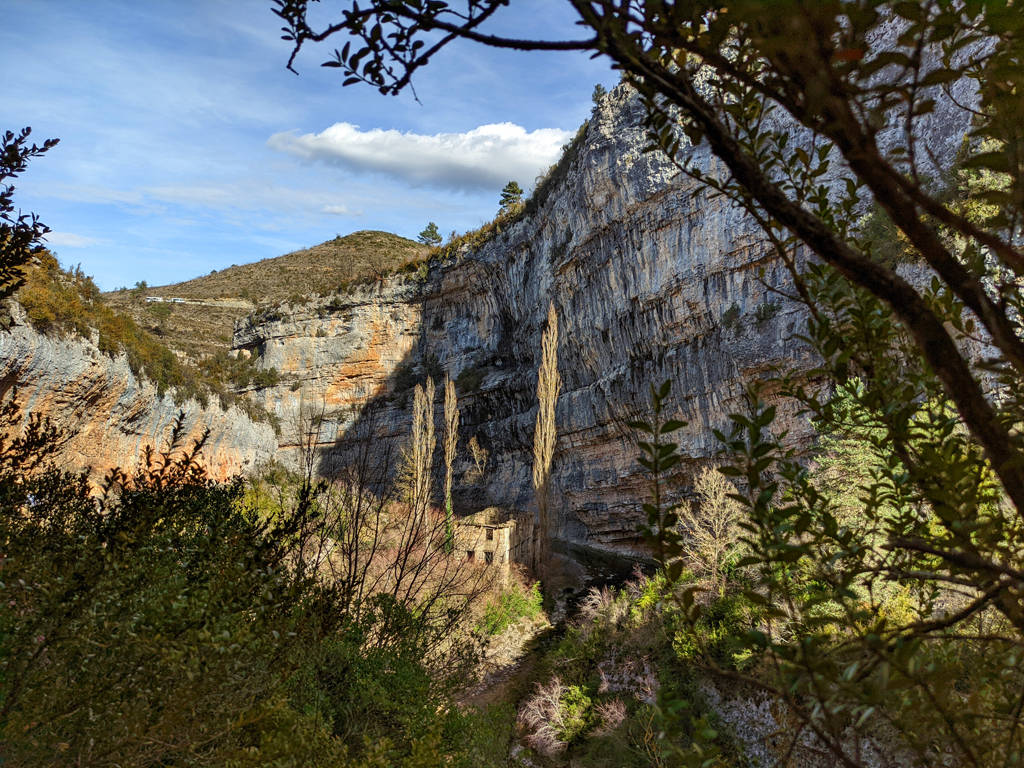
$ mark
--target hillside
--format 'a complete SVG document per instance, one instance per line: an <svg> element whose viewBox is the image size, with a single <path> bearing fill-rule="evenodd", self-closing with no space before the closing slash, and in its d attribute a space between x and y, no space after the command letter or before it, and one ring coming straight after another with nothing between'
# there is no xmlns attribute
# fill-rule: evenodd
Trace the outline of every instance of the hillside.
<svg viewBox="0 0 1024 768"><path fill-rule="evenodd" d="M378 231L360 231L281 256L247 264L237 265L183 282L162 286L123 290L103 294L110 306L127 314L142 326L155 332L178 354L195 361L229 349L235 321L262 305L272 305L288 300L296 302L313 295L325 294L353 283L380 278L416 262L427 252L424 246L396 235ZM187 303L168 303L146 302L147 296L185 299Z"/></svg>

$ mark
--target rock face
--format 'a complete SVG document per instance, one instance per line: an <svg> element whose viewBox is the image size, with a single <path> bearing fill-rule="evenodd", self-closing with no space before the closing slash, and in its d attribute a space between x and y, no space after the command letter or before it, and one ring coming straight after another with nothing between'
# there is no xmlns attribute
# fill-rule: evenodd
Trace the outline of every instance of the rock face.
<svg viewBox="0 0 1024 768"><path fill-rule="evenodd" d="M798 364L805 355L792 338L801 315L767 287L782 282L781 266L766 260L753 224L722 199L711 200L662 156L644 152L643 112L627 89L619 87L597 107L574 160L537 211L517 221L477 251L464 253L457 263L432 268L424 283L400 277L359 292L284 310L269 318L251 318L236 327L234 343L282 373L281 385L255 393L284 422L284 457L297 450L301 409L324 415L314 441L321 471L330 474L345 462L346 447L371 422L380 446L407 436L411 410L401 389L408 384L410 363L421 380L427 370L480 381L476 391L461 391L460 478L473 466L466 444L472 435L490 455L481 479L460 485L457 501L465 513L491 504L527 509L532 505L531 471L540 339L549 302L553 302L559 318L559 367L564 384L557 411L559 437L554 474L557 539L626 551L641 549L635 532L647 488L625 420L645 413L649 384L673 381L672 408L691 425L680 433L686 461L674 483L683 493L699 467L707 464L718 448L711 429L726 426L728 413L741 409L744 384L764 378L771 367ZM792 441L810 439L806 425L793 421Z"/></svg>
<svg viewBox="0 0 1024 768"><path fill-rule="evenodd" d="M67 468L92 468L92 479L98 482L106 471L117 466L128 471L136 466L146 445L161 448L179 412L185 412L188 444L208 426L211 435L202 455L202 462L213 479L226 479L271 459L278 443L270 425L254 423L236 407L223 412L216 403L205 409L194 399L177 405L168 393L160 397L151 382L137 380L124 357L111 359L86 340L74 338L58 339L42 335L25 325L16 325L0 335L0 386L4 392L16 385L24 417L36 412L50 417L67 435L59 454L60 464Z"/></svg>
<svg viewBox="0 0 1024 768"><path fill-rule="evenodd" d="M463 252L457 262L433 266L422 283L402 276L369 288L241 322L233 342L283 374L280 386L255 393L286 425L282 456L296 462L300 443L315 448L319 469L329 475L347 463L352 444L372 433L374 446L398 446L410 430L407 386L429 373L461 378L460 485L456 499L461 512L474 512L487 506L532 508L531 469L540 340L549 303L555 306L559 320L558 358L563 387L557 410L558 434L553 483L557 491L554 537L569 543L643 554L636 532L649 481L641 472L625 420L647 415L649 385L672 381L671 415L690 422L679 434L684 461L672 481L673 493L685 497L699 468L713 462L718 446L712 430L729 426L728 414L743 410L745 386L768 379L773 369L808 366L810 353L794 339L803 326L802 309L774 290L790 283L782 264L769 256L756 223L722 197L712 198L660 153L645 153L644 110L630 90L621 85L604 98L539 206L476 250ZM923 125L930 155L948 161L964 133L963 113L942 99ZM782 409L777 424L796 448L807 445L813 436L808 424ZM490 454L484 472L477 472L465 446L472 436ZM696 165L715 172L717 160L703 146L687 150ZM883 143L899 143L898 130Z"/></svg>

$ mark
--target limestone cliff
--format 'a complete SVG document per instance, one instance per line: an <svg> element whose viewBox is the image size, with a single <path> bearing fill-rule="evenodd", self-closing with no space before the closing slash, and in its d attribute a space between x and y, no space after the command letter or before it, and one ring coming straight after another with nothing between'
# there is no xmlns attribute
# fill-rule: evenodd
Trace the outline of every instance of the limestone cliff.
<svg viewBox="0 0 1024 768"><path fill-rule="evenodd" d="M321 470L328 474L344 463L346 446L372 425L378 445L394 445L408 434L410 415L403 389L428 372L460 378L462 471L472 465L465 447L471 435L491 454L482 479L461 485L457 499L466 513L492 504L525 508L531 505L531 455L540 337L549 302L554 302L559 318L559 366L564 383L557 411L559 439L555 463L559 539L621 550L637 550L636 529L647 487L624 421L645 410L649 385L672 380L675 413L690 423L680 434L685 461L674 482L676 494L685 494L698 468L712 461L718 447L712 429L728 426L728 414L742 409L744 387L767 379L773 369L808 365L808 352L795 339L803 324L802 310L781 296L789 275L768 253L755 222L723 198L710 196L661 153L648 153L643 108L631 90L620 85L597 105L586 129L534 209L475 250L465 250L455 262L433 265L423 281L401 276L359 290L249 318L236 327L234 346L282 372L281 385L255 394L286 424L283 457L295 454L304 409L325 416L315 432ZM936 111L921 123L928 154L947 167L966 130L962 111L937 91ZM808 424L783 411L778 424L795 447L807 445L813 437ZM691 162L715 172L717 161L704 146L685 149ZM898 144L903 137L896 128L881 137L883 144Z"/></svg>
<svg viewBox="0 0 1024 768"><path fill-rule="evenodd" d="M642 151L646 143L640 107L625 88L617 88L597 108L563 177L536 212L522 218L475 252L465 252L456 263L433 266L425 282L399 277L366 289L248 319L236 328L234 344L282 373L281 385L255 394L285 423L283 447L294 452L301 405L325 413L318 440L322 470L331 473L370 408L379 438L401 439L409 430L409 410L399 389L409 378L403 367L413 363L421 377L430 367L455 377L468 369L480 379L477 391L460 391L462 471L471 466L466 444L472 435L491 453L484 476L476 485L463 483L458 497L465 512L489 504L522 507L531 505L530 467L540 336L549 301L555 304L560 323L559 366L564 383L557 411L559 435L554 484L559 492L557 537L576 542L633 550L645 486L624 420L643 410L649 383L673 380L673 405L691 425L681 435L688 462L677 479L680 490L717 449L711 429L725 425L727 414L740 408L744 384L764 378L770 367L798 363L803 353L792 338L800 315L767 287L783 279L778 265L765 260L753 226L738 210L701 192L663 156ZM798 443L810 438L806 426L794 421L791 438Z"/></svg>
<svg viewBox="0 0 1024 768"><path fill-rule="evenodd" d="M0 334L0 386L4 392L16 385L24 417L36 412L48 416L66 435L57 459L65 469L93 468L92 479L98 482L106 471L117 465L128 471L136 466L146 445L161 447L179 411L185 413L189 445L207 426L211 433L201 460L214 479L226 479L272 458L277 441L270 425L254 423L237 407L224 411L214 402L206 408L193 399L176 405L170 394L158 395L155 386L134 376L125 357L109 358L87 340L71 337L63 339L40 334L27 325L17 324Z"/></svg>

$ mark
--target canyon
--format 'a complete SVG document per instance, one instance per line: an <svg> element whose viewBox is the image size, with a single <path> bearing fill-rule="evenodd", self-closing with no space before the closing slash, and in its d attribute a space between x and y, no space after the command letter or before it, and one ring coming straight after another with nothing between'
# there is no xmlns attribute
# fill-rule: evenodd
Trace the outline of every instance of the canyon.
<svg viewBox="0 0 1024 768"><path fill-rule="evenodd" d="M558 442L554 464L555 512L553 536L567 544L642 555L637 530L649 480L640 469L627 420L647 416L649 385L672 380L670 411L690 424L679 433L685 462L672 485L676 497L685 497L695 472L713 462L718 446L712 430L728 427L728 413L742 410L745 386L766 380L773 370L806 365L806 353L793 336L800 328L801 311L772 289L785 281L781 265L768 258L753 222L724 199L711 197L661 153L647 152L642 106L628 89L620 86L600 101L542 202L477 249L465 249L445 263L432 263L425 277L398 276L350 291L250 316L235 326L234 348L280 373L280 384L249 393L282 422L279 458L294 465L305 447L314 443L319 470L329 476L345 463L346 449L372 429L375 444L397 446L410 431L407 386L431 373L459 380L462 416L455 508L466 514L491 505L524 510L532 507L531 466L540 339L549 304L554 304L559 324L559 367L563 383L557 408ZM807 424L789 414L779 420L794 446L805 446L813 436ZM472 437L490 454L484 474L476 478L467 444Z"/></svg>
<svg viewBox="0 0 1024 768"><path fill-rule="evenodd" d="M409 269L396 269L328 291L287 298L236 321L231 354L249 357L256 368L279 373L273 386L250 385L242 392L277 418L277 432L237 411L184 403L190 424L212 430L205 458L214 477L223 478L273 460L295 468L310 460L321 475L333 476L345 465L352 448L367 438L394 464L411 426L410 388L427 377L457 379L461 419L455 494L456 512L468 515L490 506L529 511L534 507L531 474L540 338L550 303L558 313L561 390L557 408L558 441L554 464L554 538L564 546L643 556L638 529L650 481L636 461L635 435L625 422L648 416L649 386L672 381L668 413L689 423L677 433L684 461L669 483L671 498L686 499L698 470L715 462L719 445L713 430L729 427L728 414L743 410L746 388L767 382L777 371L809 367L809 354L798 340L803 311L783 295L789 276L769 252L755 223L737 206L701 187L661 152L649 152L644 108L632 90L620 85L598 101L588 122L520 215L498 220L490 238ZM45 411L76 435L67 446L70 464L103 468L133 462L144 444L159 444L179 406L132 377L124 361L106 359L86 340L45 339L18 323L0 338L4 382L20 386L29 411ZM964 133L940 105L926 126L935 158L950 158ZM812 427L782 404L777 426L797 450L813 441ZM382 233L355 233L373 243L376 236L402 259L416 258L416 244ZM721 170L706 146L685 148L687 160L706 170ZM217 277L226 285L238 284L226 270ZM296 257L289 255L291 272L302 273ZM468 447L471 438L481 450L474 459Z"/></svg>

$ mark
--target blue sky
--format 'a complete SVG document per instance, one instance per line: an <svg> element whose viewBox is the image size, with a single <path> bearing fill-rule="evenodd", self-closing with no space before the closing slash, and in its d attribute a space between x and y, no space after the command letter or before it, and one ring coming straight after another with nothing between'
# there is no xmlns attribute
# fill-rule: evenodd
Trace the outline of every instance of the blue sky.
<svg viewBox="0 0 1024 768"><path fill-rule="evenodd" d="M289 50L267 0L87 0L7 0L0 36L0 69L4 74L0 130L32 126L34 138L60 137L60 145L33 163L17 183L16 204L34 212L51 228L50 245L65 265L81 264L104 290L145 280L152 285L174 282L234 264L275 256L359 229L381 229L412 237L431 219L445 232L473 228L493 216L503 181L514 177L527 188L589 113L594 83L610 86L618 79L605 62L579 54L522 54L460 43L443 53L414 80L421 104L409 94L388 98L365 86L341 87L338 71L319 67L331 48L310 49L298 60L299 77L284 69ZM565 5L557 0L514 0L498 22L498 30L513 35L578 36Z"/></svg>

